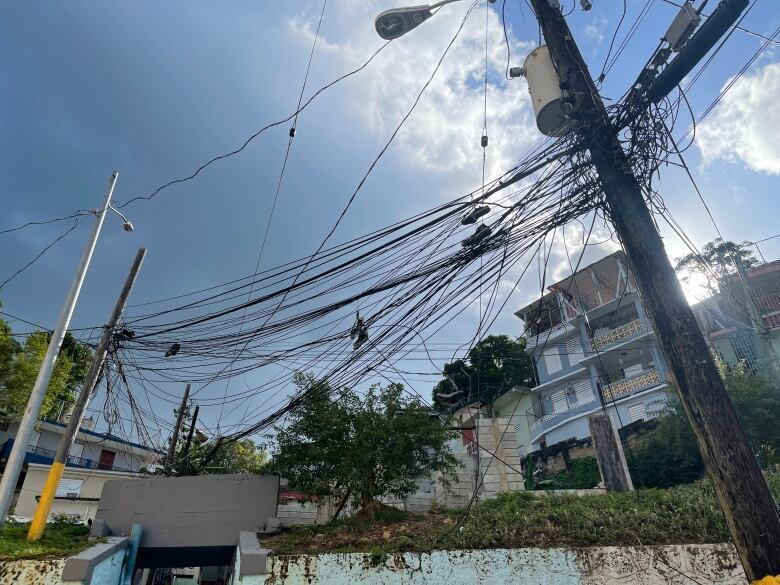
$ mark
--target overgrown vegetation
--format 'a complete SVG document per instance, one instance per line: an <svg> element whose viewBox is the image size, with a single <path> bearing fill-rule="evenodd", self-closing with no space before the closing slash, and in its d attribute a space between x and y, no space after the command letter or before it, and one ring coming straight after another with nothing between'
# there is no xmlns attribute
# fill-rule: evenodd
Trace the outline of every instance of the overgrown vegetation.
<svg viewBox="0 0 780 585"><path fill-rule="evenodd" d="M540 495L532 492L512 492L500 494L499 498L474 505L461 530L457 525L458 516L456 512L434 511L423 515L398 511L387 512L378 519L352 518L329 525L298 528L265 540L263 544L281 554L314 554L326 552L370 552L375 554L442 549L469 549L531 547L681 544L728 542L729 533L709 482L699 482L666 490L655 489L581 497ZM780 498L780 473L767 477L775 499Z"/></svg>
<svg viewBox="0 0 780 585"><path fill-rule="evenodd" d="M505 335L489 335L480 341L469 350L466 360L459 359L445 365L442 372L444 377L434 388L432 394L434 407L441 411L452 410L479 400L485 403L490 402L511 388L518 385L533 386L534 375L533 365L530 357L525 351L525 339L514 340Z"/></svg>
<svg viewBox="0 0 780 585"><path fill-rule="evenodd" d="M628 454L630 470L635 486L663 488L694 481L704 475L704 465L689 422L679 403L673 399L666 413L659 418L657 428L646 436L640 445L632 448ZM753 375L743 367L736 367L729 370L722 366L722 374L740 420L762 468L780 464L780 437L776 421L780 419L780 388L763 377Z"/></svg>
<svg viewBox="0 0 780 585"><path fill-rule="evenodd" d="M404 497L416 491L418 478L441 473L446 475L455 468L456 462L448 443L455 435L444 427L438 419L430 417L430 409L415 397L409 398L401 384L374 385L364 397L347 388L335 389L311 376L298 374L295 379L304 400L290 413L287 426L275 428L275 452L268 471L282 475L293 485L311 495L345 500L349 497L365 510L383 496Z"/></svg>
<svg viewBox="0 0 780 585"><path fill-rule="evenodd" d="M588 489L596 487L601 479L597 461L595 457L586 457L570 461L568 469L555 472L537 481L535 489L551 490L574 489Z"/></svg>
<svg viewBox="0 0 780 585"><path fill-rule="evenodd" d="M27 559L63 558L79 552L92 544L87 539L89 529L85 525L74 523L66 519L49 523L43 536L40 541L33 543L28 543L26 538L30 523L7 523L0 532L0 561L7 561Z"/></svg>

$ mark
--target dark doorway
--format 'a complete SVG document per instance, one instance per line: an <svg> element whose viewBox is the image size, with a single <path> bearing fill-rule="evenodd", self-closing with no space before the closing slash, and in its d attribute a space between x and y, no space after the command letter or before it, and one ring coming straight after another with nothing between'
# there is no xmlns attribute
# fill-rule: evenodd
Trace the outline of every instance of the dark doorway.
<svg viewBox="0 0 780 585"><path fill-rule="evenodd" d="M110 451L103 449L100 454L100 457L98 465L98 469L105 470L109 470L113 468L116 452Z"/></svg>

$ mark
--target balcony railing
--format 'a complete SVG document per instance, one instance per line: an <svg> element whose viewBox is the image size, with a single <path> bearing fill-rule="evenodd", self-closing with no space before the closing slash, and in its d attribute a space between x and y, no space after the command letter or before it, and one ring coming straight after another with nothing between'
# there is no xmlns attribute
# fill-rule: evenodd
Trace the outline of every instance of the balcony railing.
<svg viewBox="0 0 780 585"><path fill-rule="evenodd" d="M100 465L99 461L91 459L73 456L68 456L67 463L68 466L87 469L95 469L116 471L129 472L133 470L111 465ZM27 452L43 460L51 460L46 463L53 462L56 452L52 450L47 449L34 445L29 445Z"/></svg>
<svg viewBox="0 0 780 585"><path fill-rule="evenodd" d="M642 331L642 323L638 318L622 325L614 328L593 338L590 343L592 351L597 351L637 334Z"/></svg>
<svg viewBox="0 0 780 585"><path fill-rule="evenodd" d="M569 405L567 409L545 414L540 417L529 426L529 430L533 433L537 432L540 434L555 425L584 412L594 407L597 397L593 394L591 398Z"/></svg>
<svg viewBox="0 0 780 585"><path fill-rule="evenodd" d="M653 367L645 370L637 375L610 383L602 388L602 392L605 402L609 402L641 390L661 384L661 378L656 368Z"/></svg>
<svg viewBox="0 0 780 585"><path fill-rule="evenodd" d="M763 294L759 292L756 301L758 308L761 313L768 313L780 311L780 291L776 291Z"/></svg>
<svg viewBox="0 0 780 585"><path fill-rule="evenodd" d="M535 335L529 336L526 337L526 346L529 350L535 347L541 342L550 341L565 331L573 331L574 327L568 322L561 322L550 328Z"/></svg>

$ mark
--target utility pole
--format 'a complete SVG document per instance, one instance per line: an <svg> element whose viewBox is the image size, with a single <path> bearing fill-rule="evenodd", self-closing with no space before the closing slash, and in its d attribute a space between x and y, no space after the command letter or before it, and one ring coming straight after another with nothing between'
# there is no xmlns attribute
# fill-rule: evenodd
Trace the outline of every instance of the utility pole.
<svg viewBox="0 0 780 585"><path fill-rule="evenodd" d="M610 416L605 411L588 415L588 426L597 458L598 465L605 488L609 491L616 491L621 492L634 490L633 484L622 447L619 434Z"/></svg>
<svg viewBox="0 0 780 585"><path fill-rule="evenodd" d="M623 244L664 354L675 380L680 400L690 421L734 543L749 581L780 573L780 516L726 390L667 256L642 195L641 189L578 48L560 10L552 7L550 0L531 0L561 82L576 100L575 115L584 129L583 137L600 180L610 217Z"/></svg>
<svg viewBox="0 0 780 585"><path fill-rule="evenodd" d="M140 248L137 253L111 315L108 323L105 327L98 345L90 368L85 379L71 415L65 432L61 439L43 489L27 535L28 542L38 541L43 534L56 491L64 472L70 449L78 433L90 397L96 386L103 369L103 365L119 321L146 254L146 248Z"/></svg>
<svg viewBox="0 0 780 585"><path fill-rule="evenodd" d="M184 449L182 455L182 459L186 460L189 454L189 452L199 412L199 405L196 405L193 415L189 431L187 437Z"/></svg>
<svg viewBox="0 0 780 585"><path fill-rule="evenodd" d="M187 406L191 385L187 383L180 407L177 413L177 417L171 438L169 448L164 467L166 474L171 475L176 447L183 420L184 414Z"/></svg>
<svg viewBox="0 0 780 585"><path fill-rule="evenodd" d="M111 198L118 176L118 171L112 173L102 206L98 212L93 230L60 314L34 385L0 482L0 528L4 525L9 511L19 476L23 466L27 451L53 371L56 360L73 313L106 215L110 207Z"/></svg>
<svg viewBox="0 0 780 585"><path fill-rule="evenodd" d="M761 355L761 370L770 375L777 376L779 366L778 357L774 350L769 332L765 326L756 303L756 296L742 260L737 254L734 259L737 270L745 295L746 301L745 303L754 332L759 341L759 351Z"/></svg>

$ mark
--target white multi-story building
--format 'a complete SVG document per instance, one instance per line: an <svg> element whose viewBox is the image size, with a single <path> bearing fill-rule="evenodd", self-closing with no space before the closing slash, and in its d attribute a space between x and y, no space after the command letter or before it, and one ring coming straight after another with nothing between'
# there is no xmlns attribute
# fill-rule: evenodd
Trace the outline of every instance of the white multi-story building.
<svg viewBox="0 0 780 585"><path fill-rule="evenodd" d="M534 359L538 380L534 389L538 402L535 418L530 425L530 439L533 449L539 449L570 439L581 439L589 436L587 415L606 407L618 429L640 419L651 418L664 408L669 387L664 360L622 252L615 252L548 288L548 294L515 312L526 325L526 350Z"/></svg>

